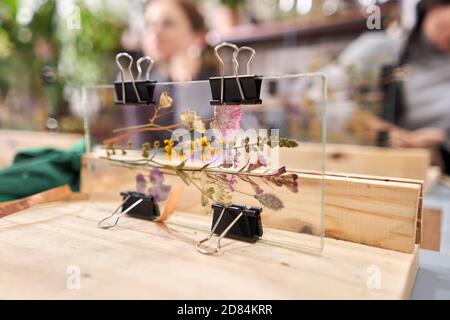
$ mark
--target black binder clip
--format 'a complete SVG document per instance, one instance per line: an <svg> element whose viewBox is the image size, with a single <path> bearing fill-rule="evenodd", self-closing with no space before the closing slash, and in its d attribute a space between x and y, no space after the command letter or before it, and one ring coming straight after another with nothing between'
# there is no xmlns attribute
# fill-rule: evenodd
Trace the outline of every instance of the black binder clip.
<svg viewBox="0 0 450 320"><path fill-rule="evenodd" d="M221 66L221 77L209 77L212 99L210 102L211 105L220 105L224 104L241 105L250 105L261 104L262 100L260 99L262 80L262 76L254 75L250 75L250 65L256 53L254 49L246 46L239 48L233 44L225 42L215 47L215 54ZM234 49L232 60L233 62L234 76L224 76L224 63L219 54L219 50L224 47L229 47ZM247 63L247 75L239 75L239 64L237 59L240 52L243 51L250 51L251 55Z"/></svg>
<svg viewBox="0 0 450 320"><path fill-rule="evenodd" d="M133 62L133 58L127 53L119 53L116 57L116 62L120 70L121 82L114 82L116 98L115 104L154 104L154 100L153 98L155 89L156 81L149 81L149 75L150 71L153 66L154 62L150 57L146 56L141 58L137 61L138 77L136 82L134 78L131 69ZM121 57L125 57L130 61L126 68L131 79L131 81L125 81L125 69L120 62ZM146 61L148 61L148 66L145 73L145 78L143 78L141 64Z"/></svg>
<svg viewBox="0 0 450 320"><path fill-rule="evenodd" d="M98 227L102 229L108 229L116 226L118 222L123 215L127 214L132 217L148 220L152 221L157 219L160 215L159 208L157 204L154 201L153 197L151 196L136 192L123 192L120 194L123 198L123 202L115 209L111 215L103 219L98 223ZM117 217L114 224L104 225L103 223L113 217L118 213L119 209L121 209L121 213Z"/></svg>
<svg viewBox="0 0 450 320"><path fill-rule="evenodd" d="M221 238L225 237L252 243L256 242L263 235L263 231L261 219L262 208L255 207L247 208L245 206L232 204L234 205L227 207L217 204L212 205L213 212L212 229L208 237L196 243L196 249L203 254L216 254L220 252L221 248ZM217 237L217 246L213 250L209 250L202 248L202 244L210 240L215 234Z"/></svg>

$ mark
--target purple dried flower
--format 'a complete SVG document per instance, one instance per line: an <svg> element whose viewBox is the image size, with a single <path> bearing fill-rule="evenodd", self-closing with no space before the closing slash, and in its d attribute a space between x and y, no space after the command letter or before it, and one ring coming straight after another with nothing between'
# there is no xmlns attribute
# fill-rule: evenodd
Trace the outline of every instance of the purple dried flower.
<svg viewBox="0 0 450 320"><path fill-rule="evenodd" d="M236 149L233 157L233 167L236 168L238 167L239 163L239 155L237 150Z"/></svg>
<svg viewBox="0 0 450 320"><path fill-rule="evenodd" d="M237 184L238 183L237 176L236 174L232 174L230 178L228 180L228 175L226 174L219 174L215 176L219 181L227 187L229 191L233 192L234 191Z"/></svg>
<svg viewBox="0 0 450 320"><path fill-rule="evenodd" d="M164 181L164 176L160 169L159 168L155 168L150 171L150 176L149 176L151 184L157 185L162 184Z"/></svg>
<svg viewBox="0 0 450 320"><path fill-rule="evenodd" d="M148 193L149 195L153 196L155 202L166 201L171 190L171 186L167 185L159 184L161 185L154 185L153 187L149 188Z"/></svg>
<svg viewBox="0 0 450 320"><path fill-rule="evenodd" d="M284 166L278 169L276 174L274 175L277 176L281 175L287 172L286 169L286 167Z"/></svg>
<svg viewBox="0 0 450 320"><path fill-rule="evenodd" d="M258 154L258 163L260 163L260 165L266 167L268 165L267 160L264 156L260 154L259 156Z"/></svg>
<svg viewBox="0 0 450 320"><path fill-rule="evenodd" d="M256 195L260 195L260 194L264 193L264 190L260 188L260 186L256 184L252 185L252 186L254 190Z"/></svg>
<svg viewBox="0 0 450 320"><path fill-rule="evenodd" d="M228 182L227 186L230 191L234 191L236 186L238 182L237 179L237 175L235 175L233 174Z"/></svg>
<svg viewBox="0 0 450 320"><path fill-rule="evenodd" d="M145 193L147 186L147 182L143 174L138 174L136 177L136 191L140 193Z"/></svg>
<svg viewBox="0 0 450 320"><path fill-rule="evenodd" d="M260 155L259 155L256 163L250 163L247 169L248 171L252 171L258 168L262 167L266 167L267 165L267 161L264 156Z"/></svg>

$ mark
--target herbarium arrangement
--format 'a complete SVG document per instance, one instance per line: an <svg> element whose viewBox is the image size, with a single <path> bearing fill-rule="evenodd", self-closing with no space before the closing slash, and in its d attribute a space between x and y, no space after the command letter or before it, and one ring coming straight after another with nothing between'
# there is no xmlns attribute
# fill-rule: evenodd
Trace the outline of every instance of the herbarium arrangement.
<svg viewBox="0 0 450 320"><path fill-rule="evenodd" d="M113 130L116 135L104 141L105 154L102 158L119 165L124 166L136 171L136 188L139 193L151 195L156 203L166 201L172 188L164 178L168 175L177 176L185 185L194 187L200 192L202 207L218 204L228 207L232 202L232 193L239 193L257 200L265 208L276 211L281 210L284 206L282 200L276 195L281 191L276 188L282 188L283 192L298 193L298 178L297 174L287 172L285 167L274 167L266 155L271 155L276 148L294 148L299 145L295 140L274 136L257 135L252 137L242 134L241 125L242 110L240 105L215 105L214 118L204 119L194 111L188 109L179 115L180 121L169 125L159 125L157 120L173 112L172 108L173 100L165 90L159 97L159 103L154 105L154 112L146 124ZM142 151L138 152L130 139L133 135L148 131L165 131L171 133L172 137L163 141L144 142L140 147Z"/></svg>

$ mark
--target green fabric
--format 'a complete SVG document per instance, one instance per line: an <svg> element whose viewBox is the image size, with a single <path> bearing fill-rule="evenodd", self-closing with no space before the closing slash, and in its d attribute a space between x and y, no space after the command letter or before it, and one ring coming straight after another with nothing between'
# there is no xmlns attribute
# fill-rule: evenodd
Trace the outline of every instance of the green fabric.
<svg viewBox="0 0 450 320"><path fill-rule="evenodd" d="M64 150L48 148L35 148L19 152L15 157L12 164L10 166L0 170L0 201L5 201L14 200L41 192L53 188L67 184L70 185L73 191L79 191L80 183L81 155L85 152L85 145L84 140L80 140L68 150Z"/></svg>

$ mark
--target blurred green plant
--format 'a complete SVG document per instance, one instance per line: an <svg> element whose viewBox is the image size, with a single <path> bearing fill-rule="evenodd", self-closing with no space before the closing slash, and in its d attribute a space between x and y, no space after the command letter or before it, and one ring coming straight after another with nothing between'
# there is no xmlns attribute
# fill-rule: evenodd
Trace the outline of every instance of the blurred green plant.
<svg viewBox="0 0 450 320"><path fill-rule="evenodd" d="M234 10L238 10L241 5L245 4L245 0L220 0L221 4L228 7Z"/></svg>
<svg viewBox="0 0 450 320"><path fill-rule="evenodd" d="M115 69L111 67L111 62L120 45L120 36L127 23L127 15L112 15L108 0L99 0L94 10L82 0L73 1L73 12L69 12L69 16L62 16L60 8L64 1L48 0L33 1L9 0L1 0L0 8L0 126L21 129L45 129L48 116L59 119L70 118L69 101L73 95L68 94L86 85L109 81L114 75ZM69 127L60 129L66 131L81 131L81 120L65 122L70 123ZM68 20L72 18L79 19L79 26L71 26ZM24 9L24 4L29 6Z"/></svg>

